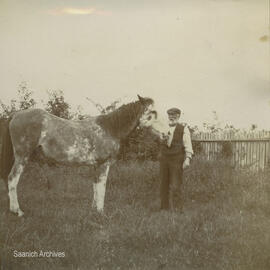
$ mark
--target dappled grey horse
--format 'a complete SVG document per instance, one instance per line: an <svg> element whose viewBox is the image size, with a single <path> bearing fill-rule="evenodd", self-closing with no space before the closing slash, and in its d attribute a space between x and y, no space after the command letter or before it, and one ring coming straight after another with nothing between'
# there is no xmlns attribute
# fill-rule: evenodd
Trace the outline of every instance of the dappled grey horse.
<svg viewBox="0 0 270 270"><path fill-rule="evenodd" d="M157 112L154 107L154 101L149 98L143 98L139 96L139 100L122 106L111 113L88 118L83 120L68 120L57 117L46 112L40 109L28 109L14 113L9 119L5 135L3 136L2 147L0 171L2 178L7 181L10 204L10 211L20 216L24 214L19 205L17 195L17 186L21 175L30 158L37 149L46 159L51 160L60 164L81 166L84 165L94 168L96 173L93 177L93 202L92 206L99 212L103 212L107 177L111 163L116 158L120 145L120 140L128 136L138 125L151 127L157 117Z"/></svg>

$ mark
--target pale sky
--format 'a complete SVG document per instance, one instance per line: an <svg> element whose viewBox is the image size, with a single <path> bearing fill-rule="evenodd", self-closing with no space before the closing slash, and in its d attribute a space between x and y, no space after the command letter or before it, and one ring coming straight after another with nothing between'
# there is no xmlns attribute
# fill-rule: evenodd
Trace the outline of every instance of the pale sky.
<svg viewBox="0 0 270 270"><path fill-rule="evenodd" d="M84 98L89 97L105 106L117 99L130 100L135 98L137 93L154 98L163 113L171 106L176 106L183 110L183 119L191 125L199 125L212 119L212 110L216 111L222 122L233 124L237 127L248 127L253 123L262 128L270 129L270 97L269 0L177 0L173 1L143 0L130 1L124 0L91 1L73 0L0 0L0 31L1 35L0 50L0 99L5 102L15 97L18 86L22 81L26 81L30 89L34 91L36 99L46 98L46 90L62 90L67 100L75 106L82 105L85 111L96 115L96 109Z"/></svg>

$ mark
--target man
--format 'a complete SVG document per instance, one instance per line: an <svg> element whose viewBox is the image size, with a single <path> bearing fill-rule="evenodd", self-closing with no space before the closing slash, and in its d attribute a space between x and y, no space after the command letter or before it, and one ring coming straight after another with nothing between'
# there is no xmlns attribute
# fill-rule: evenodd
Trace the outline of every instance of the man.
<svg viewBox="0 0 270 270"><path fill-rule="evenodd" d="M182 201L181 188L183 176L183 169L187 168L190 164L193 153L189 129L185 126L179 123L181 112L178 108L172 108L167 111L168 115L169 127L168 135L164 137L161 144L160 155L160 170L161 184L160 188L161 204L161 209L169 209L169 193L171 190L172 204L173 208L181 211L182 207Z"/></svg>

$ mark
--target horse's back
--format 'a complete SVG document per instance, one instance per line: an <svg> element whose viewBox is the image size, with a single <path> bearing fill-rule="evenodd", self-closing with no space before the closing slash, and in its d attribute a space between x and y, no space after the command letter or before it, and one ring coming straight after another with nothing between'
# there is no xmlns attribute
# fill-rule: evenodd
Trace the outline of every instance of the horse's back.
<svg viewBox="0 0 270 270"><path fill-rule="evenodd" d="M63 119L48 113L46 111L39 109L27 109L29 110L20 111L14 114L10 123L10 132L12 141L15 151L15 155L23 158L28 157L38 148L40 148L45 156L60 163L71 164L76 163L93 164L99 161L107 160L108 159L115 155L119 148L119 142L106 133L96 122L96 117L92 117L86 120L76 121Z"/></svg>

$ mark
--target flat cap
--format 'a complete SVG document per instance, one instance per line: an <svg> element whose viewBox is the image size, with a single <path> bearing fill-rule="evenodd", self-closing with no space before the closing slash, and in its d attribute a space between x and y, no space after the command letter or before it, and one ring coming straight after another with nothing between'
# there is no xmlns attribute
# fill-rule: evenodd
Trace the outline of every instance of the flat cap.
<svg viewBox="0 0 270 270"><path fill-rule="evenodd" d="M171 108L167 110L167 114L181 114L181 110L177 108Z"/></svg>

